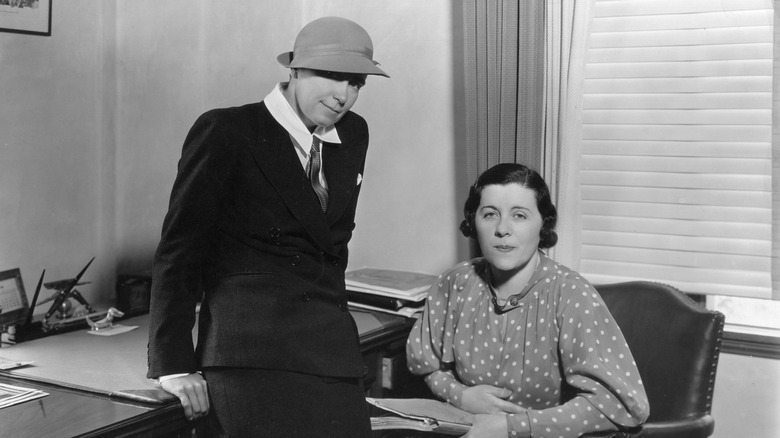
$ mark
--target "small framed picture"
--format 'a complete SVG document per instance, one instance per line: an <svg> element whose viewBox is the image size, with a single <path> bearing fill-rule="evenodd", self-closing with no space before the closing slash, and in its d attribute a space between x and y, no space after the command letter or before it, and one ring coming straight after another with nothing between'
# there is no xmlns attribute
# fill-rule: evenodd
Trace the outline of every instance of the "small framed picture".
<svg viewBox="0 0 780 438"><path fill-rule="evenodd" d="M0 327L24 322L26 318L29 308L20 270L18 268L0 272Z"/></svg>
<svg viewBox="0 0 780 438"><path fill-rule="evenodd" d="M51 36L51 28L52 0L0 0L0 31L8 32L47 36Z"/></svg>

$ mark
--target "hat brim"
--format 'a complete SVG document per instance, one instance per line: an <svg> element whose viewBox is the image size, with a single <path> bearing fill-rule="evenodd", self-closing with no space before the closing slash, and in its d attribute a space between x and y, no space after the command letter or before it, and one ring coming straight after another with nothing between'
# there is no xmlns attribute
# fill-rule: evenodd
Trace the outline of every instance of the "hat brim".
<svg viewBox="0 0 780 438"><path fill-rule="evenodd" d="M277 61L283 66L287 68L303 68L344 73L375 75L379 75L390 78L390 76L378 67L375 62L361 56L352 56L344 54L336 55L310 57L304 56L293 59L293 52L286 52L281 54L277 57Z"/></svg>

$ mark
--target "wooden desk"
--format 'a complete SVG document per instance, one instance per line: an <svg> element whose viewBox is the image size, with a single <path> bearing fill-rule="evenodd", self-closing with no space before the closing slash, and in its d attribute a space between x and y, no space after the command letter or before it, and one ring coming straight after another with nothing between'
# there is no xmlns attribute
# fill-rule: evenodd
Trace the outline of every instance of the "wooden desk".
<svg viewBox="0 0 780 438"><path fill-rule="evenodd" d="M146 359L145 354L148 317L145 315L117 322L124 325L139 325L124 342L133 339L131 348L117 344L119 337L113 342L91 341L94 336L81 332L72 332L0 349L0 357L18 360L36 360L36 366L9 371L0 371L0 382L40 389L47 392L48 396L0 410L0 438L93 437L190 437L192 424L185 419L177 398L150 403L129 399L111 387L111 376L105 376L106 369L115 369L111 365L120 362L126 364L115 371L125 374L114 378L121 381L119 389L155 390L155 385L144 378ZM382 361L384 352L392 343L397 345L405 340L413 320L386 314L372 313L372 318L355 314L361 333L361 346L369 371L365 379L367 395L380 396L382 389ZM91 345L89 355L91 366L87 366L74 376L74 368L68 366L69 361L84 355L84 344ZM28 356L37 351L47 351L40 358ZM63 352L52 353L58 344ZM62 374L51 369L61 366ZM128 389L127 384L140 386ZM138 358L139 350L144 353ZM105 355L121 356L111 358Z"/></svg>
<svg viewBox="0 0 780 438"><path fill-rule="evenodd" d="M187 436L179 432L188 430L191 426L184 417L180 405L172 402L161 405L148 405L130 402L77 390L73 390L50 384L25 381L0 375L0 382L40 389L50 394L45 397L0 410L0 437L7 438L116 437L170 437Z"/></svg>

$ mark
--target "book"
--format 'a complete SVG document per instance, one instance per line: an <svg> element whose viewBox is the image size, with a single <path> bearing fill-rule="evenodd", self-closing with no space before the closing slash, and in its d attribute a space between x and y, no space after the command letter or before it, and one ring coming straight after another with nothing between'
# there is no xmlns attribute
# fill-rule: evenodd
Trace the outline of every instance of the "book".
<svg viewBox="0 0 780 438"><path fill-rule="evenodd" d="M431 432L435 432L440 434L460 436L466 434L470 429L473 422L473 414L441 401L430 399L411 398L407 399L393 398L374 398L366 397L367 402L391 414L371 418L372 430L405 429Z"/></svg>
<svg viewBox="0 0 780 438"><path fill-rule="evenodd" d="M359 303L371 306L394 311L406 307L421 307L424 305L424 301L413 301L369 293L347 290L348 301L352 302Z"/></svg>
<svg viewBox="0 0 780 438"><path fill-rule="evenodd" d="M423 310L423 307L403 307L397 310L392 310L374 306L367 305L359 302L349 301L348 303L351 309L384 313L392 315L402 316L408 318L415 318L419 317Z"/></svg>
<svg viewBox="0 0 780 438"><path fill-rule="evenodd" d="M362 268L346 272L345 277L347 290L391 297L411 301L420 301L425 299L430 285L437 281L438 277L434 275L407 271L369 268Z"/></svg>
<svg viewBox="0 0 780 438"><path fill-rule="evenodd" d="M351 311L351 314L354 320L358 329L359 336L363 337L381 331L385 326L374 314L363 311Z"/></svg>

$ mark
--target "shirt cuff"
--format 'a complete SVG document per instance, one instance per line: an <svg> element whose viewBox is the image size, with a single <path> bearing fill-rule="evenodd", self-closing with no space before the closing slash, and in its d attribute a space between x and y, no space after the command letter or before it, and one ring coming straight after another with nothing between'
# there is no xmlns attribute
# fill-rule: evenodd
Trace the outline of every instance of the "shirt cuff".
<svg viewBox="0 0 780 438"><path fill-rule="evenodd" d="M157 383L161 383L167 380L186 376L192 373L177 373L179 374L174 374L161 376L157 379Z"/></svg>
<svg viewBox="0 0 780 438"><path fill-rule="evenodd" d="M527 411L526 412L515 414L507 414L508 438L531 438L530 417Z"/></svg>

